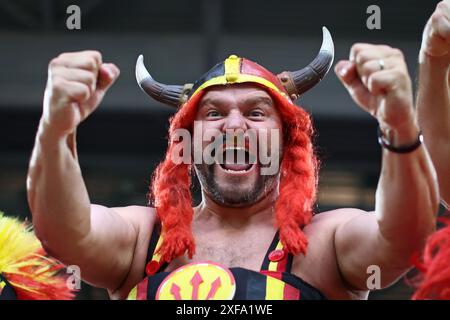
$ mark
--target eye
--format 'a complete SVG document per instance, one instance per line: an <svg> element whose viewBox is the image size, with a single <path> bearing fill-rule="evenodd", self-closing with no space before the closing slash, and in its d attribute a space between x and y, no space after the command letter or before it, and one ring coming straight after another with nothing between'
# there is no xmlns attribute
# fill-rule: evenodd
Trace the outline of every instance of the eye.
<svg viewBox="0 0 450 320"><path fill-rule="evenodd" d="M206 114L207 117L210 118L215 118L220 117L220 113L216 110L209 110Z"/></svg>
<svg viewBox="0 0 450 320"><path fill-rule="evenodd" d="M265 115L263 111L259 109L255 109L250 111L249 116L253 118L260 118L265 116L263 115Z"/></svg>

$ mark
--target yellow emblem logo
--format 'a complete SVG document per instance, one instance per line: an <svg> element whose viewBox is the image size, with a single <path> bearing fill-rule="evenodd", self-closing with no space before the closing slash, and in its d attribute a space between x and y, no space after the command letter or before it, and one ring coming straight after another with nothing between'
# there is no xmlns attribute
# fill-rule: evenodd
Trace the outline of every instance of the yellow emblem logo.
<svg viewBox="0 0 450 320"><path fill-rule="evenodd" d="M229 269L213 262L196 262L180 267L169 274L160 285L155 296L157 300L232 300L235 294L236 286L234 277Z"/></svg>

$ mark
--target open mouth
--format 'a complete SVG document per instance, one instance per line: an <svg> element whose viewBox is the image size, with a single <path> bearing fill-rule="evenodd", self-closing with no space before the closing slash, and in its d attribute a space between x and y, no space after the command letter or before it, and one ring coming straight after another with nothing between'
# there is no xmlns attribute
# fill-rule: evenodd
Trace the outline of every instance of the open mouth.
<svg viewBox="0 0 450 320"><path fill-rule="evenodd" d="M225 148L223 151L223 160L219 164L221 168L228 172L241 173L250 171L256 164L256 156L250 154L248 150L244 148L240 148L236 147L237 148Z"/></svg>

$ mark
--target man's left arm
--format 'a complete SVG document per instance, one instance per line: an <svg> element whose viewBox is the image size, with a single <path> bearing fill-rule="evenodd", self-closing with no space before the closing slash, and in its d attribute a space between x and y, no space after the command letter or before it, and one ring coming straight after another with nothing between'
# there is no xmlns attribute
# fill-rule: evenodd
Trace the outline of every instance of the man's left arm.
<svg viewBox="0 0 450 320"><path fill-rule="evenodd" d="M434 169L425 148L421 145L411 151L400 153L383 148L382 167L376 195L375 214L367 213L355 214L337 227L335 235L336 254L341 274L352 289L367 290L368 267L372 265L379 266L381 273L381 286L385 287L394 281L411 267L411 255L420 251L426 239L435 230L435 216L438 206L438 191ZM397 150L417 145L420 131L416 121L415 111L413 105L411 82L403 56L400 50L385 46L365 44L357 44L352 47L349 61L341 61L336 66L336 71L340 79L358 105L371 114L377 119L385 141Z"/></svg>

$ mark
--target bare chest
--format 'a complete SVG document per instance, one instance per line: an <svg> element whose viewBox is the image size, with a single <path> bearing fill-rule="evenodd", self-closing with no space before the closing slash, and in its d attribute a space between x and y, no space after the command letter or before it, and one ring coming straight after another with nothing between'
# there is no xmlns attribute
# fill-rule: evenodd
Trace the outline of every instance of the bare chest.
<svg viewBox="0 0 450 320"><path fill-rule="evenodd" d="M191 261L186 257L180 257L173 261L167 270L168 271L177 267L191 262L208 261L214 262L230 268L239 267L251 270L257 271L261 270L262 263L273 239L275 231L271 232L259 233L239 234L216 234L213 236L209 233L198 233L195 235L196 245L196 253Z"/></svg>

